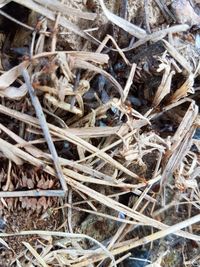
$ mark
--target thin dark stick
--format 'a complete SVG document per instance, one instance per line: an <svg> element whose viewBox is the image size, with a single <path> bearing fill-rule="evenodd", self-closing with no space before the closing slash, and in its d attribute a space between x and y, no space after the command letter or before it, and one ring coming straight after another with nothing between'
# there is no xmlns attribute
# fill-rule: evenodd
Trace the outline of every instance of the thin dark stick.
<svg viewBox="0 0 200 267"><path fill-rule="evenodd" d="M65 196L65 192L62 190L29 190L25 191L6 191L8 192L1 191L0 194L0 198L15 197L39 197L43 196L50 197L63 197Z"/></svg>
<svg viewBox="0 0 200 267"><path fill-rule="evenodd" d="M154 0L160 9L167 22L170 23L169 18L170 18L174 21L176 22L176 18L175 17L172 13L168 8L165 3L161 0Z"/></svg>
<svg viewBox="0 0 200 267"><path fill-rule="evenodd" d="M42 128L44 136L48 145L48 147L51 153L54 164L58 178L59 178L62 188L66 193L67 191L67 185L63 174L62 169L59 163L59 159L53 142L50 134L46 120L41 106L39 101L31 84L29 75L26 69L23 68L22 70L22 74L24 79L31 98L32 103L35 109L36 114L39 120L41 128Z"/></svg>
<svg viewBox="0 0 200 267"><path fill-rule="evenodd" d="M23 23L9 15L0 9L0 14L5 17L19 25L29 30L34 31L34 28L28 25Z"/></svg>
<svg viewBox="0 0 200 267"><path fill-rule="evenodd" d="M175 16L174 15L169 9L166 4L163 0L160 0L160 1L163 6L163 8L170 18L175 22L177 21Z"/></svg>
<svg viewBox="0 0 200 267"><path fill-rule="evenodd" d="M127 15L128 5L128 1L127 0L123 0L121 1L120 10L120 17L125 18L123 19L127 19Z"/></svg>
<svg viewBox="0 0 200 267"><path fill-rule="evenodd" d="M78 85L79 85L81 75L81 71L79 68L76 72L76 78L75 79L73 91L76 92L77 90ZM73 96L71 102L71 108L72 110L76 102L76 96Z"/></svg>
<svg viewBox="0 0 200 267"><path fill-rule="evenodd" d="M16 19L5 12L1 9L0 10L0 15L4 16L5 17L15 23L27 29L28 30L33 31L37 30L35 28L28 25ZM38 33L47 35L48 36L52 34L53 33L49 32L41 30L42 31L38 31Z"/></svg>

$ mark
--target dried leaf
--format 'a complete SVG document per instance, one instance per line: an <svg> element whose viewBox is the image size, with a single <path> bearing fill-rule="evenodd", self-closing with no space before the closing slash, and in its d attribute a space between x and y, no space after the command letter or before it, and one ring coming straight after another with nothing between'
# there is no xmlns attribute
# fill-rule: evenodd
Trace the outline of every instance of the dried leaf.
<svg viewBox="0 0 200 267"><path fill-rule="evenodd" d="M57 51L53 52L44 52L40 54L34 56L33 59L37 59L43 57L48 57L56 55L58 55L58 59L62 61L60 61L63 65L63 60L65 60L65 57L62 56L63 54L63 53L68 55L70 57L67 59L69 65L72 64L74 59L79 59L81 60L94 62L100 64L107 64L109 59L109 56L106 54L99 53L95 52L79 51L65 51L59 52L61 51ZM59 55L61 54L61 58Z"/></svg>
<svg viewBox="0 0 200 267"><path fill-rule="evenodd" d="M0 76L0 90L6 89L8 87L21 75L21 72L22 68L28 68L26 67L30 64L29 63L28 61L25 61L20 64L14 67Z"/></svg>
<svg viewBox="0 0 200 267"><path fill-rule="evenodd" d="M187 96L189 93L194 94L194 90L193 86L194 82L194 74L191 73L188 78L182 85L180 88L176 90L176 92L172 95L171 100L170 102L173 103L177 102L180 99Z"/></svg>
<svg viewBox="0 0 200 267"><path fill-rule="evenodd" d="M19 100L27 94L27 88L25 84L21 85L19 88L12 86L8 87L4 90L0 90L0 96L1 96L14 100Z"/></svg>
<svg viewBox="0 0 200 267"><path fill-rule="evenodd" d="M144 38L146 35L146 31L135 25L116 15L110 12L106 7L103 0L98 1L100 2L102 8L104 13L108 19L109 20L115 24L119 27L121 28L132 35L140 39L140 38Z"/></svg>
<svg viewBox="0 0 200 267"><path fill-rule="evenodd" d="M171 71L171 67L170 64L166 58L166 54L165 53L161 59L161 63L157 72L164 70L164 72L161 83L157 90L153 101L153 105L155 106L159 105L161 101L162 101L164 97L170 93L172 78L172 76L176 73L173 71Z"/></svg>
<svg viewBox="0 0 200 267"><path fill-rule="evenodd" d="M46 210L48 207L47 201L45 197L40 197L38 201L37 202L37 211L39 214L41 210Z"/></svg>

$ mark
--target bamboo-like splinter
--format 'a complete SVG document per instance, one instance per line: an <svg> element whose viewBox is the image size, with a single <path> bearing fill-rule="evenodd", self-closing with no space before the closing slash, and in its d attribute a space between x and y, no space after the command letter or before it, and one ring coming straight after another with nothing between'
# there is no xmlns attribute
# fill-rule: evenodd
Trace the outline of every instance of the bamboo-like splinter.
<svg viewBox="0 0 200 267"><path fill-rule="evenodd" d="M39 120L43 133L48 145L48 147L52 156L53 161L55 166L56 172L61 184L62 188L66 193L67 191L67 185L63 174L62 169L60 165L58 155L51 137L46 120L41 106L39 101L31 84L30 79L28 72L24 67L22 70L22 74L24 79L27 86L28 91L31 98L32 103L35 109L36 114Z"/></svg>

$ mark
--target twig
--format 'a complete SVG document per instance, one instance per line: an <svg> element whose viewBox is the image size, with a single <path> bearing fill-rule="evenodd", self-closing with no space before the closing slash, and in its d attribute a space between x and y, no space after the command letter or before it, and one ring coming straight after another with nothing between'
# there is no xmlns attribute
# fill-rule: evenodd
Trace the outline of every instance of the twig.
<svg viewBox="0 0 200 267"><path fill-rule="evenodd" d="M73 233L72 222L72 210L71 205L72 207L72 190L70 187L68 195L68 201L69 205L67 213L68 220L67 220L68 222L68 226L70 234L71 233Z"/></svg>
<svg viewBox="0 0 200 267"><path fill-rule="evenodd" d="M24 78L26 84L31 98L32 103L35 109L36 114L38 118L46 140L48 145L48 147L52 155L53 160L57 174L61 184L62 188L66 193L67 191L67 187L59 161L56 149L52 140L44 114L42 108L38 99L31 84L29 75L26 69L23 68L22 70L22 74Z"/></svg>
<svg viewBox="0 0 200 267"><path fill-rule="evenodd" d="M23 197L38 197L42 196L51 197L64 197L65 193L63 190L29 190L25 191L15 191L5 192L1 191L0 194L0 198L4 198Z"/></svg>
<svg viewBox="0 0 200 267"><path fill-rule="evenodd" d="M36 31L33 31L32 36L32 38L30 50L30 58L34 57L33 56L34 47L36 36Z"/></svg>
<svg viewBox="0 0 200 267"><path fill-rule="evenodd" d="M7 174L7 180L5 186L3 188L4 191L8 191L10 189L11 179L11 172L12 162L13 161L9 160Z"/></svg>

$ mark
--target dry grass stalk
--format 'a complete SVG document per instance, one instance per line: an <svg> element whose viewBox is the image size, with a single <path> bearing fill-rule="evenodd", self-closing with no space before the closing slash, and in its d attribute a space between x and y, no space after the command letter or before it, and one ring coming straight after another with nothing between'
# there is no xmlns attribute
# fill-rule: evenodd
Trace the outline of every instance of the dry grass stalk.
<svg viewBox="0 0 200 267"><path fill-rule="evenodd" d="M117 44L113 37L109 35L106 35L106 36L99 46L97 50L95 51L99 53L102 52L103 49L106 45L109 40L111 40L119 54L123 59L126 64L129 65L130 65L130 63L123 52Z"/></svg>
<svg viewBox="0 0 200 267"><path fill-rule="evenodd" d="M50 131L54 131L54 135L58 137L64 138L66 140L82 147L88 151L94 153L98 153L100 158L101 158L112 165L113 166L127 174L136 179L140 179L138 176L122 165L107 154L101 151L100 150L84 140L76 136L71 133L66 133L65 130L59 128L53 125L48 125ZM8 112L7 115L10 115L18 119L37 127L39 127L39 125L38 120L28 115L19 113L10 109L8 109L2 106L2 110L0 106L0 111L5 114L6 114L6 110Z"/></svg>
<svg viewBox="0 0 200 267"><path fill-rule="evenodd" d="M139 221L144 222L144 218L146 218L146 223L150 225L154 224L154 226L162 229L164 226L163 224L158 222L138 213L133 213L133 211L129 208L128 208L123 205L118 203L119 202L114 201L107 197L106 197L99 193L89 188L88 187L76 182L76 181L66 177L68 184L80 191L102 203L105 205L129 216L132 218L134 218ZM16 156L19 156L25 160L29 160L30 163L35 165L36 166L41 166L42 163L38 160L32 157L26 153L16 148L9 144L4 141L3 147L8 146L9 150L14 152ZM196 240L196 236L188 233L177 232L176 234L190 238ZM56 175L51 167L46 166L45 165L44 170L53 175Z"/></svg>
<svg viewBox="0 0 200 267"><path fill-rule="evenodd" d="M54 97L49 94L46 94L45 97L46 100L51 104L66 111L68 111L77 115L78 115L82 116L83 112L82 113L81 109L74 107L76 106L71 107L71 105L63 101L59 101Z"/></svg>
<svg viewBox="0 0 200 267"><path fill-rule="evenodd" d="M57 36L56 37L58 29L56 28L58 28L58 24L60 19L61 13L62 8L64 8L64 0L62 0L60 4L60 2L57 2L57 5L53 5L54 9L55 8L59 5L60 5L60 10L57 10L58 12L56 20L54 26L52 40L51 47L51 51L54 52L55 52L56 48ZM49 2L50 2L49 4L51 5L52 4L50 0ZM46 7L47 2L45 5Z"/></svg>
<svg viewBox="0 0 200 267"><path fill-rule="evenodd" d="M73 16L84 19L89 20L93 20L96 18L96 14L94 13L88 12L84 12L78 9L72 8L65 4L64 5L64 1L47 0L35 0L38 4L43 5L45 8L50 9L55 12L59 12L64 15Z"/></svg>
<svg viewBox="0 0 200 267"><path fill-rule="evenodd" d="M71 170L63 169L64 172L69 176L84 182L94 183L98 184L114 186L114 187L133 188L140 188L146 185L146 183L136 184L138 185L133 185L125 183L116 182L116 180L113 180L112 177L108 176L97 171L91 169L87 167L74 162L74 163L66 159L59 158L59 161L61 165L66 165L74 167L78 170L83 171L96 177L105 180L103 181L99 181L96 179L92 179L92 178L80 175L75 172ZM45 153L26 142L25 150L35 157L38 158L51 159L51 156ZM6 133L19 144L24 144L24 140L12 132L1 124L0 127ZM19 160L18 157L17 160ZM31 159L30 162L31 164Z"/></svg>
<svg viewBox="0 0 200 267"><path fill-rule="evenodd" d="M34 31L34 28L24 23L23 23L20 21L14 18L6 13L2 10L0 8L0 14L6 18L7 18L12 21L21 26L29 30Z"/></svg>
<svg viewBox="0 0 200 267"><path fill-rule="evenodd" d="M180 32L187 31L189 28L190 27L186 24L180 24L182 25L177 25L169 27L170 28L165 28L165 29L154 32L145 36L136 42L130 47L121 50L124 52L127 52L140 46L148 42L149 41L157 42L158 40L162 40L166 41L163 39L167 34Z"/></svg>
<svg viewBox="0 0 200 267"><path fill-rule="evenodd" d="M73 134L79 137L84 139L91 138L108 137L113 135L117 135L122 128L125 134L128 130L129 129L127 125L122 125L120 126L116 126L112 127L106 126L102 128L103 127L80 127L79 129L75 128L65 128L65 132L67 133L68 132ZM37 135L41 135L42 131L31 128L27 128L27 131L31 132ZM38 139L40 140L36 140L27 142L27 144L30 143L35 143L44 142L45 139ZM64 140L62 138L58 140ZM58 139L58 138L56 139L57 141Z"/></svg>
<svg viewBox="0 0 200 267"><path fill-rule="evenodd" d="M25 0L27 1L19 0L18 0L13 1L28 8L31 10L35 11L35 12L40 14L53 21L57 20L56 19L55 13L47 8L38 4L35 2L31 0ZM89 38L79 27L68 20L63 16L61 16L59 20L59 25L60 25L77 34L86 39L90 39Z"/></svg>
<svg viewBox="0 0 200 267"><path fill-rule="evenodd" d="M0 8L1 8L10 2L12 0L1 0L0 3Z"/></svg>
<svg viewBox="0 0 200 267"><path fill-rule="evenodd" d="M190 74L191 74L192 70L190 65L186 59L176 50L177 49L173 47L170 43L163 39L164 40L162 40L166 48L169 53L183 68L184 69Z"/></svg>
<svg viewBox="0 0 200 267"><path fill-rule="evenodd" d="M0 233L0 237L18 236L21 235L25 236L28 235L32 235L47 236L51 236L62 237L67 238L72 241L75 239L87 239L91 241L99 247L100 247L101 250L97 252L99 253L97 254L104 253L106 254L106 257L108 257L113 261L114 265L115 266L116 266L114 257L113 256L107 249L106 247L96 240L86 235L82 234L65 233L63 232L43 231L37 230L35 231L25 231L18 233L8 234L4 234ZM95 254L97 253L95 250Z"/></svg>
<svg viewBox="0 0 200 267"><path fill-rule="evenodd" d="M25 68L28 67L29 63L28 61L25 61L23 62L15 67L14 67L0 76L0 90L3 90L9 87L21 74L21 68Z"/></svg>
<svg viewBox="0 0 200 267"><path fill-rule="evenodd" d="M192 138L195 130L194 123L196 119L198 112L198 108L194 102L192 102L189 107L180 125L172 139L172 146L170 151L166 153L166 157L165 159L167 163L163 171L162 178L163 184L167 183L166 182L167 177L171 176L175 168L177 168L180 163L184 157L188 152L192 144Z"/></svg>
<svg viewBox="0 0 200 267"><path fill-rule="evenodd" d="M140 39L141 38L143 38L146 34L145 30L144 30L120 17L110 12L106 7L103 0L100 0L100 3L104 13L107 18L119 27L126 31L132 35Z"/></svg>
<svg viewBox="0 0 200 267"><path fill-rule="evenodd" d="M124 89L124 96L123 101L125 101L129 93L129 91L131 87L135 73L137 65L136 64L132 64L131 70L127 81Z"/></svg>
<svg viewBox="0 0 200 267"><path fill-rule="evenodd" d="M85 61L89 61L100 64L104 64L108 63L109 57L108 55L94 52L80 51L56 51L54 52L44 52L33 56L32 60L37 59L44 57L57 56L55 55L61 56L62 54L66 54L70 56L72 61L78 59Z"/></svg>
<svg viewBox="0 0 200 267"><path fill-rule="evenodd" d="M52 210L56 210L66 207L70 207L75 210L85 212L90 214L94 214L101 217L109 218L109 219L124 223L132 225L138 225L138 223L127 219L123 219L113 216L99 212L94 211L86 209L80 208L73 206L69 205L71 204L66 204L63 206L58 207L60 208L55 208ZM108 249L110 249L109 246Z"/></svg>

